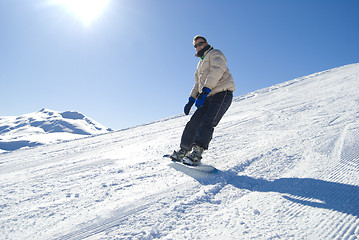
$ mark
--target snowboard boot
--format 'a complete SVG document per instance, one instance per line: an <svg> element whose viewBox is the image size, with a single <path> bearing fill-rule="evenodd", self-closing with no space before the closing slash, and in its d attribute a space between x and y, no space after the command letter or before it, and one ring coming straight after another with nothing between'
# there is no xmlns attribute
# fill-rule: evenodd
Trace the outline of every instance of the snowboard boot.
<svg viewBox="0 0 359 240"><path fill-rule="evenodd" d="M185 149L181 149L178 151L174 151L170 156L170 158L174 161L181 162L188 152L189 151L183 150Z"/></svg>
<svg viewBox="0 0 359 240"><path fill-rule="evenodd" d="M183 163L187 165L194 166L199 165L202 158L202 155L205 149L199 146L195 145L193 148L192 152L184 157L183 159Z"/></svg>

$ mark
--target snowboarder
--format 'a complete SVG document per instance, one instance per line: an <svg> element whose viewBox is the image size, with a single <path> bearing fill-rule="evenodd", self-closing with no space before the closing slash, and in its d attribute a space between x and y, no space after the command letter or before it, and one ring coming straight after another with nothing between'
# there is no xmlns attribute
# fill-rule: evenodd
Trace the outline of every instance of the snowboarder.
<svg viewBox="0 0 359 240"><path fill-rule="evenodd" d="M190 95L189 100L184 109L185 114L188 115L194 103L197 109L189 121L186 125L181 138L180 150L173 152L170 157L175 161L183 161L184 164L191 165L198 165L201 161L203 152L208 149L213 133L214 129L230 106L232 102L235 86L233 78L227 66L227 61L223 53L219 50L215 49L209 45L206 39L202 36L195 36L193 42L196 52L195 56L200 58L195 74L195 83Z"/></svg>

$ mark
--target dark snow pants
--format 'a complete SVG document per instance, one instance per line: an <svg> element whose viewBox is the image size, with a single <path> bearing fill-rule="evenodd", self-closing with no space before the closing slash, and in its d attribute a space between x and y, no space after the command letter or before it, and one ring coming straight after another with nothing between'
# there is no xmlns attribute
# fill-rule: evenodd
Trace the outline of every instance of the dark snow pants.
<svg viewBox="0 0 359 240"><path fill-rule="evenodd" d="M221 119L232 103L233 95L232 91L224 91L216 94L207 98L204 103L202 107L197 109L193 115L188 123L187 123L182 135L180 147L185 150L191 151L194 144L205 149L208 149L210 141L211 141L214 129L218 124Z"/></svg>

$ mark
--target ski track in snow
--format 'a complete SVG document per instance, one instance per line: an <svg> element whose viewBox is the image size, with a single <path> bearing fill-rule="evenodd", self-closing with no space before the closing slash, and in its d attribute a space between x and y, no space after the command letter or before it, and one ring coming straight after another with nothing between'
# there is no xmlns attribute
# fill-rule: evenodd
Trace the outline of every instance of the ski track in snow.
<svg viewBox="0 0 359 240"><path fill-rule="evenodd" d="M0 154L0 219L1 239L359 239L359 120L359 64L353 64L314 74L235 98L230 109L216 129L210 149L204 156L204 161L220 169L217 173L211 174L180 168L161 156L177 148L184 125L188 120L188 116L177 116L141 126L82 139Z"/></svg>

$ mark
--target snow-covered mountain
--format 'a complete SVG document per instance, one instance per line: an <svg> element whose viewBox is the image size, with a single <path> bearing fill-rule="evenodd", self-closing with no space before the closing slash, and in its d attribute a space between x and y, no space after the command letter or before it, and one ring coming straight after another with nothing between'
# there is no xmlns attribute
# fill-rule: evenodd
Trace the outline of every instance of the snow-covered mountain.
<svg viewBox="0 0 359 240"><path fill-rule="evenodd" d="M30 147L67 140L79 138L85 135L92 135L106 133L113 130L106 128L102 125L87 117L81 113L73 111L58 112L47 109L41 109L40 111L19 116L12 116L0 117L0 151L10 151L19 149L25 147Z"/></svg>
<svg viewBox="0 0 359 240"><path fill-rule="evenodd" d="M180 115L149 124L128 129L66 142L15 151L0 155L0 230L2 239L257 239L359 239L359 64L353 64L306 76L235 98L231 107L216 129L209 151L205 152L203 161L220 169L216 174L207 174L181 167L160 156L178 148L182 131L190 116Z"/></svg>

